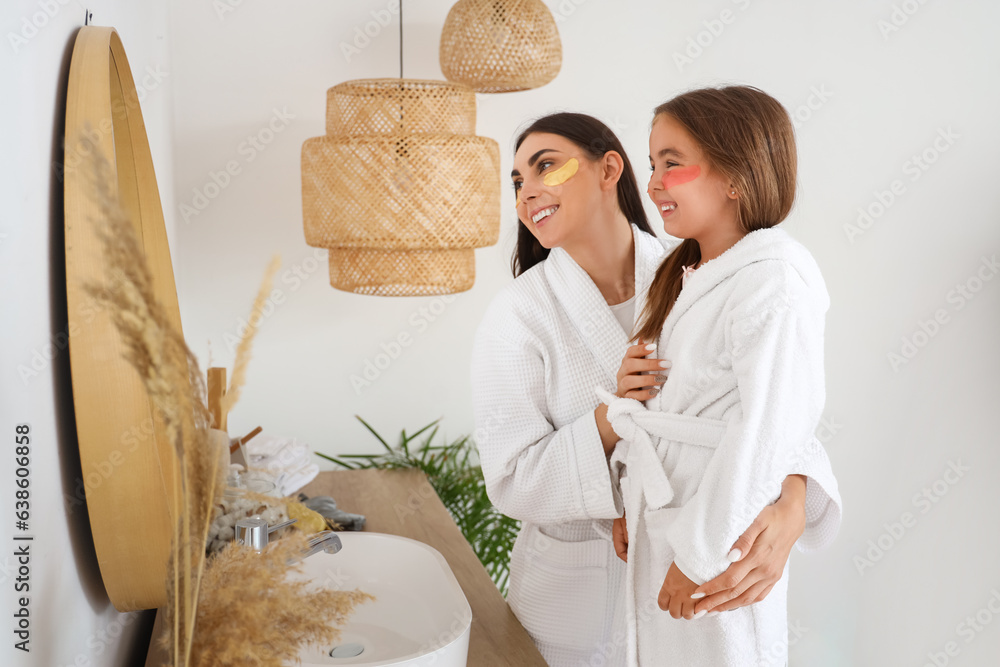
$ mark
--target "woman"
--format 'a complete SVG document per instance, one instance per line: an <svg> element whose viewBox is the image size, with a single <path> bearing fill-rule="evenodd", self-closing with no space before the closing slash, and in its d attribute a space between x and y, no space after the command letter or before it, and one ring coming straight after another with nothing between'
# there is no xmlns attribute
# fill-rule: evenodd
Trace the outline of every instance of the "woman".
<svg viewBox="0 0 1000 667"><path fill-rule="evenodd" d="M625 565L614 554L610 534L612 521L623 513L613 491L607 459L619 439L607 420L607 406L599 405L594 388L616 391L622 357L656 268L665 254L665 245L651 233L632 169L618 139L603 123L583 114L561 113L538 119L517 138L513 177L520 222L514 268L517 279L495 297L477 333L472 362L473 398L480 454L490 498L501 511L524 522L511 556L510 605L550 665L616 665L625 663L624 590ZM784 483L779 501L765 509L733 547L729 571L697 588L700 609L723 611L761 600L780 577L792 545L797 539L802 550L824 547L839 526L840 509L827 458L821 448L802 461ZM653 382L662 385L670 361L663 360Z"/></svg>

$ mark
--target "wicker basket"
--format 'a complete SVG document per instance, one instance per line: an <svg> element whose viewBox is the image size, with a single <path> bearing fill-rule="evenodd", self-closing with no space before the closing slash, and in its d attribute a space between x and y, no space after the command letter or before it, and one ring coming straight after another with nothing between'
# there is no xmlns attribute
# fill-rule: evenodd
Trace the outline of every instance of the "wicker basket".
<svg viewBox="0 0 1000 667"><path fill-rule="evenodd" d="M555 21L550 11L541 0L461 0L450 9L442 32L439 55L442 72L449 81L465 84L482 93L510 92L540 87L553 80L561 68L562 47Z"/></svg>
<svg viewBox="0 0 1000 667"><path fill-rule="evenodd" d="M303 217L306 242L312 246L330 248L330 284L342 290L371 295L398 296L442 294L470 289L474 280L474 248L496 243L500 229L499 145L491 139L475 136L475 97L469 87L444 82L397 79L348 81L328 90L327 136L307 139L302 148Z"/></svg>

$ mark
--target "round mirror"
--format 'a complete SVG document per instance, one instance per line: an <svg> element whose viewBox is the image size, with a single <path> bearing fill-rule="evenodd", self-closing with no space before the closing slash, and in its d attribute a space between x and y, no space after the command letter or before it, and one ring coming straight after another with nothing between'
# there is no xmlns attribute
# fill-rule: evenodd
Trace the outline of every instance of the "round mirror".
<svg viewBox="0 0 1000 667"><path fill-rule="evenodd" d="M175 511L172 505L178 462L136 371L126 359L124 345L109 316L84 289L88 285L103 285L114 290L113 278L106 275L97 229L101 209L87 183L93 180L91 149L99 151L111 166L111 189L134 225L153 276L153 290L179 332L180 315L158 189L134 81L119 35L113 28L88 26L81 29L74 45L67 91L64 173L66 266L69 346L75 416L89 519L101 573L110 600L119 611L155 608L166 604L166 576Z"/></svg>

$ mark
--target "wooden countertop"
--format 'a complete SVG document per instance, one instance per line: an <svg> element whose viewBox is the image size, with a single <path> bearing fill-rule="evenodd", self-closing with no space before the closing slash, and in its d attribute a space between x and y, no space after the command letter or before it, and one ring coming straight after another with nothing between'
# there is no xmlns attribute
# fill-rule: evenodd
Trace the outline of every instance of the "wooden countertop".
<svg viewBox="0 0 1000 667"><path fill-rule="evenodd" d="M520 667L546 666L545 662L523 627L508 607L504 599L422 472L418 470L355 470L323 472L301 491L309 496L328 495L335 499L340 509L366 515L366 531L397 535L417 540L436 548L445 558L462 588L472 609L473 618L471 627L468 666L473 667L515 666Z"/></svg>

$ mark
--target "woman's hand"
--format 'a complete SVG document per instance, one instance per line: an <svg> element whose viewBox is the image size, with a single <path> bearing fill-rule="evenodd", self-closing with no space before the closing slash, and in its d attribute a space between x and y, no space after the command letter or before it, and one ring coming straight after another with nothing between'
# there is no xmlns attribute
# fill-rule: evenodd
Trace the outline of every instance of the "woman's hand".
<svg viewBox="0 0 1000 667"><path fill-rule="evenodd" d="M784 482L779 500L764 509L736 542L730 555L733 564L719 576L697 587L696 593L705 595L696 604L696 612L718 612L731 610L763 600L781 577L792 547L805 529L805 503L806 477L801 475L789 475Z"/></svg>
<svg viewBox="0 0 1000 667"><path fill-rule="evenodd" d="M671 362L659 359L645 359L644 357L656 349L656 344L646 344L641 338L636 345L630 346L627 350L617 375L617 386L616 395L623 398L631 398L641 401L647 400L658 394L660 386L666 381ZM649 371L657 371L650 375Z"/></svg>
<svg viewBox="0 0 1000 667"><path fill-rule="evenodd" d="M666 381L671 362L663 360L642 358L655 350L655 345L647 345L641 339L637 344L628 348L617 375L617 384L616 395L643 401L653 397L659 392L659 387ZM602 403L595 408L595 419L606 458L610 457L619 438L607 418L607 405ZM643 374L643 371L658 371L654 374Z"/></svg>
<svg viewBox="0 0 1000 667"><path fill-rule="evenodd" d="M674 619L684 618L689 620L704 615L704 612L696 612L695 603L691 598L699 587L691 580L677 567L676 562L671 564L658 595L658 606L663 610L668 611Z"/></svg>
<svg viewBox="0 0 1000 667"><path fill-rule="evenodd" d="M613 541L615 552L621 560L627 562L628 537L626 520L624 515L615 519L613 523L612 532Z"/></svg>

